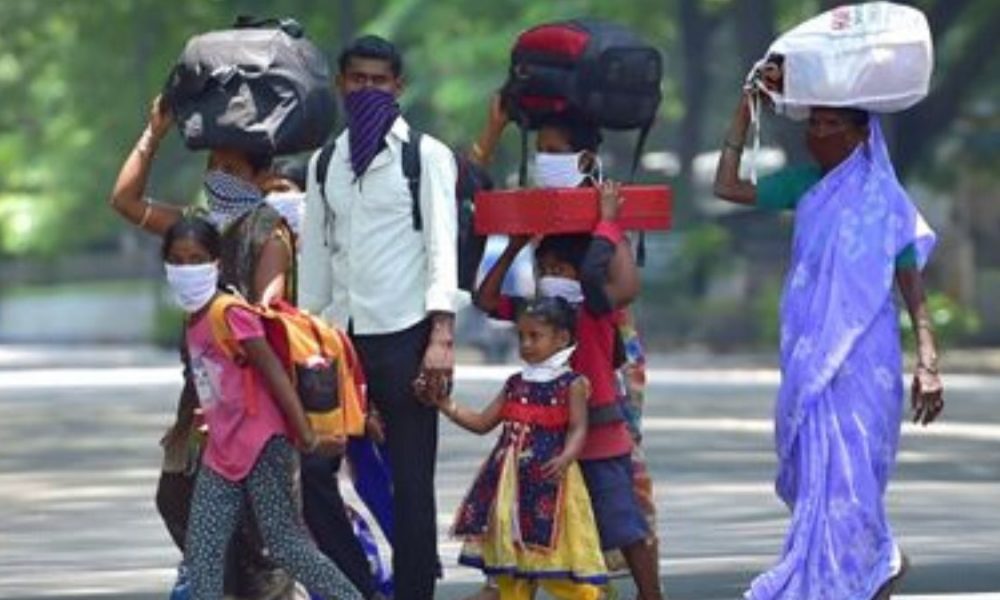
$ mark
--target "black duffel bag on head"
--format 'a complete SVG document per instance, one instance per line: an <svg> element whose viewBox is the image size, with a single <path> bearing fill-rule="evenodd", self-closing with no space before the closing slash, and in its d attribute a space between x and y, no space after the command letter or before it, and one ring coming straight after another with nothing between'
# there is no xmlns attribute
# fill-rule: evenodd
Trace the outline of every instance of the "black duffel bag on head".
<svg viewBox="0 0 1000 600"><path fill-rule="evenodd" d="M625 27L612 23L593 20L572 20L536 26L520 34L512 50L509 76L505 91L513 119L534 130L547 118L569 112L577 113L602 128L622 130L642 128L654 120L661 100L662 59L659 51Z"/></svg>
<svg viewBox="0 0 1000 600"><path fill-rule="evenodd" d="M570 20L535 26L519 35L512 50L509 75L502 92L504 104L512 119L524 129L537 129L552 117L569 117L591 123L596 127L619 130L640 129L633 170L649 129L655 120L661 99L662 59L660 52L628 29L617 24L594 20Z"/></svg>
<svg viewBox="0 0 1000 600"><path fill-rule="evenodd" d="M314 149L322 145L331 133L335 118L335 104L332 90L329 65L325 57L304 35L303 28L292 19L258 21L240 16L233 29L210 32L189 39L165 86L164 97L175 117L181 134L189 149L230 148L257 154L288 154Z"/></svg>

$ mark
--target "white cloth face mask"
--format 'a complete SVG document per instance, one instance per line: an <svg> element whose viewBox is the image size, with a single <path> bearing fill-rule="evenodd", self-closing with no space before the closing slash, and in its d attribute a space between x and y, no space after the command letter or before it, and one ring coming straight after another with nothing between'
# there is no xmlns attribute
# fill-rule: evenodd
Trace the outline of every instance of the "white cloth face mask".
<svg viewBox="0 0 1000 600"><path fill-rule="evenodd" d="M177 305L188 313L196 312L205 306L218 291L219 268L216 262L184 265L165 264L167 282L173 293Z"/></svg>
<svg viewBox="0 0 1000 600"><path fill-rule="evenodd" d="M551 381L563 374L569 371L569 362L572 355L576 348L574 344L557 352L548 358L541 362L532 364L528 363L522 371L522 377L525 381L534 382L546 382Z"/></svg>
<svg viewBox="0 0 1000 600"><path fill-rule="evenodd" d="M580 160L583 153L556 153L538 152L535 156L535 178L538 185L545 188L572 188L577 187L583 182L587 175L579 171Z"/></svg>
<svg viewBox="0 0 1000 600"><path fill-rule="evenodd" d="M543 276L538 281L538 294L542 297L555 297L562 298L571 304L576 305L582 303L584 299L581 285L578 280L562 277L554 276Z"/></svg>
<svg viewBox="0 0 1000 600"><path fill-rule="evenodd" d="M305 207L305 192L298 192L289 191L285 192L275 192L268 194L265 198L265 202L274 208L286 221L297 238L300 234L300 227L303 219Z"/></svg>

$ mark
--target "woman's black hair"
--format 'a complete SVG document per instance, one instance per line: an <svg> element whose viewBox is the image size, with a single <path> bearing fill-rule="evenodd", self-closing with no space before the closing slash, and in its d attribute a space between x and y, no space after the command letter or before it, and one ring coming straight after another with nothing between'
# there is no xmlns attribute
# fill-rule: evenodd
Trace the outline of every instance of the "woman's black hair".
<svg viewBox="0 0 1000 600"><path fill-rule="evenodd" d="M575 270L579 271L592 238L590 234L558 234L544 237L535 250L536 261L545 256L550 255L554 256L558 261L570 264Z"/></svg>
<svg viewBox="0 0 1000 600"><path fill-rule="evenodd" d="M541 127L550 127L562 130L566 133L571 148L573 152L588 151L597 153L600 145L603 140L599 127L582 117L567 114L553 116L543 119L541 123Z"/></svg>
<svg viewBox="0 0 1000 600"><path fill-rule="evenodd" d="M858 129L864 129L869 125L870 113L866 110L850 107L824 106L815 106L814 108L832 112L843 118L848 124Z"/></svg>
<svg viewBox="0 0 1000 600"><path fill-rule="evenodd" d="M575 339L576 321L577 312L568 301L560 297L538 297L526 301L522 306L517 317L528 317L537 319L557 330L565 331L569 334L571 342Z"/></svg>
<svg viewBox="0 0 1000 600"><path fill-rule="evenodd" d="M356 39L347 47L343 49L338 58L339 74L345 74L351 58L375 59L388 62L394 76L398 77L402 74L403 64L401 55L393 44L380 36L372 35L365 35Z"/></svg>
<svg viewBox="0 0 1000 600"><path fill-rule="evenodd" d="M270 168L273 163L273 156L265 153L246 153L244 156L255 174L259 173Z"/></svg>
<svg viewBox="0 0 1000 600"><path fill-rule="evenodd" d="M850 124L859 129L862 129L868 126L870 117L869 112L861 109L847 107L838 109Z"/></svg>
<svg viewBox="0 0 1000 600"><path fill-rule="evenodd" d="M306 190L307 182L308 159L296 158L285 158L276 162L273 169L274 173L279 176L292 182L302 191Z"/></svg>
<svg viewBox="0 0 1000 600"><path fill-rule="evenodd" d="M205 248L213 259L219 259L221 255L221 236L215 226L203 218L195 216L184 216L170 227L164 235L161 248L161 258L166 261L171 247L175 241L182 239L191 239L198 243Z"/></svg>

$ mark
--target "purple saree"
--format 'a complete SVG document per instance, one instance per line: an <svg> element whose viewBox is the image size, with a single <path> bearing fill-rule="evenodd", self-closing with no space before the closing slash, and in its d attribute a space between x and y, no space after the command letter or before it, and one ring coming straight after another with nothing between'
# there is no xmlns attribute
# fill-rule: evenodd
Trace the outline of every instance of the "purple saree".
<svg viewBox="0 0 1000 600"><path fill-rule="evenodd" d="M877 119L872 118L870 139L808 191L797 207L792 257L781 303L781 349L782 379L775 412L776 442L779 466L775 489L792 513L780 562L754 580L745 597L751 600L869 600L883 582L898 570L899 554L886 517L883 498L896 456L902 407L902 364L898 323L892 292L896 255L913 243L922 269L936 240L896 178Z"/></svg>

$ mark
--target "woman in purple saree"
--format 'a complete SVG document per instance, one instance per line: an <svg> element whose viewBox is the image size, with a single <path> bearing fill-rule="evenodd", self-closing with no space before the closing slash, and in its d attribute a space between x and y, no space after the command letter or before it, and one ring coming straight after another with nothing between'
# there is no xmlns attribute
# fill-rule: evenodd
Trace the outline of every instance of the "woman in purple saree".
<svg viewBox="0 0 1000 600"><path fill-rule="evenodd" d="M729 128L716 174L715 195L730 201L767 208L795 210L793 251L781 301L781 384L775 410L776 449L779 461L776 492L793 513L779 562L754 580L745 596L749 600L859 600L888 598L906 566L885 514L884 496L898 447L903 397L900 334L892 288L894 281L901 291L916 333L918 360L911 391L914 420L926 425L938 416L944 407L936 349L925 300L921 273L936 239L898 181L888 155L878 119L854 109L814 107L809 118L807 145L819 166L788 169L762 179L755 185L738 178L740 158L749 120L748 97L744 96Z"/></svg>

